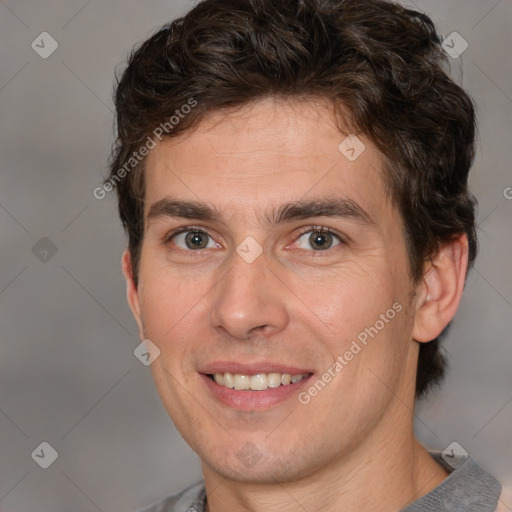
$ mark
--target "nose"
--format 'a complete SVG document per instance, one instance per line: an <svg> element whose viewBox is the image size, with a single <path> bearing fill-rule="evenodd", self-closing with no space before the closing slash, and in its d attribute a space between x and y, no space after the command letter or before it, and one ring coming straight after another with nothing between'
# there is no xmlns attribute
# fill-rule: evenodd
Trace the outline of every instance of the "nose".
<svg viewBox="0 0 512 512"><path fill-rule="evenodd" d="M211 327L234 339L241 340L248 340L256 335L269 337L284 330L289 321L289 314L286 304L286 297L287 289L275 271L271 269L263 252L256 260L249 263L237 254L230 258L230 268L212 292L212 299L210 313L210 323Z"/></svg>

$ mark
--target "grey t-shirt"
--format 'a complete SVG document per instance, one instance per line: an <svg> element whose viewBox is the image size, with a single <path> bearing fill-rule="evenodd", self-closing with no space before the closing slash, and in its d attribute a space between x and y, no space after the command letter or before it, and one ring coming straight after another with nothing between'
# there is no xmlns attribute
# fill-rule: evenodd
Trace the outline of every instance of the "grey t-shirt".
<svg viewBox="0 0 512 512"><path fill-rule="evenodd" d="M495 512L501 490L501 486L497 480L485 471L470 457L465 460L454 470L444 462L440 454L436 453L430 454L451 473L440 485L405 508L401 512ZM179 493L168 497L137 512L204 512L206 497L204 482L198 482Z"/></svg>

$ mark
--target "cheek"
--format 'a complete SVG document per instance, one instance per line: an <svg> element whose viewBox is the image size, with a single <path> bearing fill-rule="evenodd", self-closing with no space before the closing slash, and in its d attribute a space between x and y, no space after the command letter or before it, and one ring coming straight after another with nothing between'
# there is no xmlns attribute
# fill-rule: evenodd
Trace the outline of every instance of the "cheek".
<svg viewBox="0 0 512 512"><path fill-rule="evenodd" d="M306 277L302 275L290 276L290 282L296 296L310 309L314 311L317 316L329 330L333 334L353 335L360 329L374 323L397 299L400 291L395 288L392 276L380 266L371 262L358 263L353 261L340 266L332 271L313 271Z"/></svg>
<svg viewBox="0 0 512 512"><path fill-rule="evenodd" d="M315 285L307 287L298 280L295 284L297 296L312 309L324 324L323 335L318 333L333 359L341 356L345 358L344 367L337 381L344 388L361 387L362 396L376 384L376 375L381 377L385 382L389 382L399 374L405 360L412 322L406 312L407 302L405 281L376 261L372 263L367 261L365 265L352 262L328 276L317 275L312 281ZM368 371L371 367L375 375Z"/></svg>
<svg viewBox="0 0 512 512"><path fill-rule="evenodd" d="M142 320L145 336L150 339L154 339L162 352L181 350L181 345L185 345L184 341L191 337L193 329L197 330L198 318L205 318L206 312L204 302L200 300L205 295L207 288L207 283L191 283L186 279L180 278L163 269L161 271L141 272L141 288L139 292Z"/></svg>

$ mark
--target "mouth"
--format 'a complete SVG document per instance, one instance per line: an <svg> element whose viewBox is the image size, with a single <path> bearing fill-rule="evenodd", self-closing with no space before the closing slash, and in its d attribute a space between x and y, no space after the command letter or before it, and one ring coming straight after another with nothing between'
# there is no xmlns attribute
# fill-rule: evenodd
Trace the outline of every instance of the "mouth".
<svg viewBox="0 0 512 512"><path fill-rule="evenodd" d="M218 362L200 369L200 374L204 383L210 392L210 396L217 402L239 410L246 411L264 410L288 400L293 399L312 377L313 372L307 369L287 367L281 365L267 364L244 364L222 363Z"/></svg>
<svg viewBox="0 0 512 512"><path fill-rule="evenodd" d="M311 375L311 373L305 373L295 374L275 372L267 373L258 373L252 375L226 372L222 373L209 374L208 377L220 386L239 391L264 391L268 389L273 389L298 383Z"/></svg>

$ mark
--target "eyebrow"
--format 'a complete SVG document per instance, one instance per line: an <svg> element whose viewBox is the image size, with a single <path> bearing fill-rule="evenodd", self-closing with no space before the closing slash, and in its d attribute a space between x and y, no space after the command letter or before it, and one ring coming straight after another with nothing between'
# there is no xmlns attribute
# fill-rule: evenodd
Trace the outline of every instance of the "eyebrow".
<svg viewBox="0 0 512 512"><path fill-rule="evenodd" d="M267 225L272 226L287 222L315 217L328 217L345 218L366 225L374 225L375 223L371 216L357 203L351 199L341 198L328 198L320 200L312 200L308 201L302 200L286 203L263 215L263 219ZM194 201L185 201L166 197L156 202L150 207L146 219L147 223L155 219L164 217L194 219L194 220L214 222L225 225L226 224L220 211L214 207L205 203Z"/></svg>

